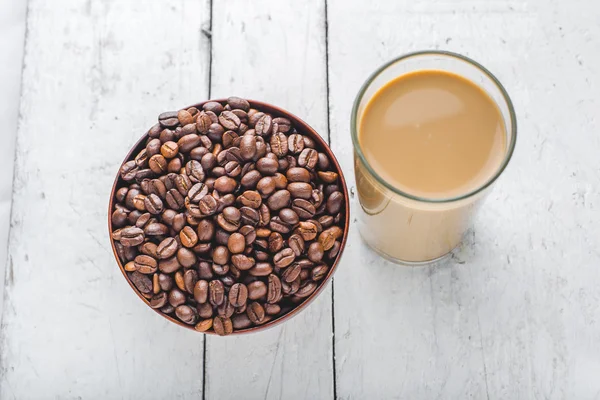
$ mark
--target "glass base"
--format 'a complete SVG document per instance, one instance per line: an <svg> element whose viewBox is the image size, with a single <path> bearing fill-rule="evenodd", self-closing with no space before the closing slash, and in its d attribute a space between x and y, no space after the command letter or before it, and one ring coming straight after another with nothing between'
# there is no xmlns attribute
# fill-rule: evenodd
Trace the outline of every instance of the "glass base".
<svg viewBox="0 0 600 400"><path fill-rule="evenodd" d="M393 257L385 253L376 247L371 244L362 234L359 229L360 236L363 241L369 248L375 252L380 256L388 261L398 265L414 267L425 266L430 266L437 263L444 261L451 257L452 253L460 244L455 247L445 254L437 258L429 260L423 261L408 261Z"/></svg>

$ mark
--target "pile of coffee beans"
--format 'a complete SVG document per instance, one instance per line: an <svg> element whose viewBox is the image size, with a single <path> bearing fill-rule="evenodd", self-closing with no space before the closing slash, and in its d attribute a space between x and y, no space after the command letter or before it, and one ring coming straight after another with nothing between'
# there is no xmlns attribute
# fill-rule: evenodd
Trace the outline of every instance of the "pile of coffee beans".
<svg viewBox="0 0 600 400"><path fill-rule="evenodd" d="M343 235L345 198L337 170L324 151L312 138L297 131L290 120L254 108L244 99L231 97L225 102L207 101L200 110L195 107L161 114L156 125L149 130L146 146L122 165L111 216L114 245L130 281L149 302L150 306L203 332L212 330L220 335L261 325L288 313L311 295L326 277L340 250Z"/></svg>

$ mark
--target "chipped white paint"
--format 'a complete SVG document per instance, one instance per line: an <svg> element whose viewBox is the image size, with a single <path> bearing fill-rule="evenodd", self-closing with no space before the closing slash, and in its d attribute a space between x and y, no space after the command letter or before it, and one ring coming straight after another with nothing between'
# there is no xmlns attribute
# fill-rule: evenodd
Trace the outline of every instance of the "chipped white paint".
<svg viewBox="0 0 600 400"><path fill-rule="evenodd" d="M600 142L598 116L600 105L600 7L594 1L458 1L432 0L375 2L367 9L363 0L329 0L329 59L331 118L331 141L348 177L352 178L352 148L349 136L349 119L352 102L360 85L377 66L398 55L415 49L444 48L474 57L495 72L510 92L518 114L519 135L513 161L484 206L472 233L452 261L437 267L407 268L392 266L368 250L352 228L345 261L335 278L335 313L337 393L343 399L385 398L418 399L450 398L501 399L597 399L600 392L600 232Z"/></svg>
<svg viewBox="0 0 600 400"><path fill-rule="evenodd" d="M352 187L353 178L349 120L351 105L360 84L380 63L414 49L442 48L464 53L482 62L498 75L511 94L518 113L519 137L513 161L489 198L464 245L444 265L422 268L396 267L380 259L362 244L354 227L334 283L336 395L342 399L386 398L595 399L600 395L600 213L600 142L597 112L600 107L600 7L592 0L559 1L433 0L366 2L355 0L328 0L331 142ZM210 28L210 0L154 1L118 0L30 0L13 203L10 259L2 328L0 399L83 398L333 399L331 287L307 310L284 325L249 337L207 339L206 391L203 395L203 337L163 321L136 298L114 265L105 227L108 190L123 155L157 113L208 97L209 40L200 30ZM239 95L275 103L299 115L327 137L325 2L213 0L212 97Z"/></svg>
<svg viewBox="0 0 600 400"><path fill-rule="evenodd" d="M209 23L209 1L114 1L30 0L21 103L22 119L19 127L10 246L10 258L2 332L2 366L0 399L94 398L200 398L202 393L203 336L181 329L152 312L137 298L116 268L107 234L106 211L112 181L124 154L144 130L153 124L151 117L166 108L174 108L207 96L208 42L200 33L200 28ZM192 15L194 24L183 23Z"/></svg>
<svg viewBox="0 0 600 400"><path fill-rule="evenodd" d="M245 1L218 0L213 3L213 33L212 98L224 97L234 94L279 105L309 122L323 137L327 138L327 104L326 83L324 2L320 0L285 2L278 0ZM226 339L207 337L206 370L206 394L208 399L331 399L333 395L331 289L327 288L309 308L285 324L254 335Z"/></svg>

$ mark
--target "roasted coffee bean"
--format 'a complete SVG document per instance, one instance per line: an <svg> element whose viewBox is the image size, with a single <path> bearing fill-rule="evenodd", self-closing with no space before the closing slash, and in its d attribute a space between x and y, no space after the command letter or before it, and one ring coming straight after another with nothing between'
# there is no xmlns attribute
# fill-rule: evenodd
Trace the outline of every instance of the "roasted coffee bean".
<svg viewBox="0 0 600 400"><path fill-rule="evenodd" d="M271 150L276 156L280 158L285 156L288 151L288 140L285 134L281 133L276 133L278 134L273 134L270 140Z"/></svg>
<svg viewBox="0 0 600 400"><path fill-rule="evenodd" d="M200 163L202 167L205 171L209 171L213 169L217 164L217 160L215 156L211 153L207 153L202 156Z"/></svg>
<svg viewBox="0 0 600 400"><path fill-rule="evenodd" d="M187 196L189 192L189 191L194 184L191 180L188 175L184 173L185 174L180 174L176 176L175 180L175 184L176 188L182 196Z"/></svg>
<svg viewBox="0 0 600 400"><path fill-rule="evenodd" d="M230 177L226 176L222 176L218 178L217 178L214 184L214 188L222 194L231 193L234 191L237 185L236 181Z"/></svg>
<svg viewBox="0 0 600 400"><path fill-rule="evenodd" d="M305 148L298 157L298 166L305 167L311 170L316 166L318 159L318 152L311 148Z"/></svg>
<svg viewBox="0 0 600 400"><path fill-rule="evenodd" d="M151 242L146 242L141 245L139 249L141 253L152 257L156 259L158 259L157 249L157 245Z"/></svg>
<svg viewBox="0 0 600 400"><path fill-rule="evenodd" d="M192 203L199 203L202 198L208 194L208 187L203 183L196 183L190 188L188 193L187 194L188 197Z"/></svg>
<svg viewBox="0 0 600 400"><path fill-rule="evenodd" d="M284 268L288 266L294 261L295 257L294 251L290 248L286 248L274 255L273 260L275 266L279 268Z"/></svg>
<svg viewBox="0 0 600 400"><path fill-rule="evenodd" d="M327 200L327 212L331 214L337 214L341 210L343 205L344 197L342 193L338 191L336 191L331 194Z"/></svg>
<svg viewBox="0 0 600 400"><path fill-rule="evenodd" d="M225 165L224 170L226 175L230 177L236 177L241 174L241 168L238 162L234 161L230 161Z"/></svg>
<svg viewBox="0 0 600 400"><path fill-rule="evenodd" d="M247 225L256 226L261 220L261 214L255 209L248 207L243 207L239 209L239 210L241 218L241 223L245 225Z"/></svg>
<svg viewBox="0 0 600 400"><path fill-rule="evenodd" d="M301 182L293 182L288 184L287 189L291 193L292 198L296 198L309 199L312 197L313 188L309 183Z"/></svg>
<svg viewBox="0 0 600 400"><path fill-rule="evenodd" d="M331 260L336 258L339 253L340 249L341 249L341 245L339 241L335 241L331 249L330 249L327 255L327 257Z"/></svg>
<svg viewBox="0 0 600 400"><path fill-rule="evenodd" d="M219 245L227 246L230 235L230 233L221 229L217 229L216 231L215 238L215 243Z"/></svg>
<svg viewBox="0 0 600 400"><path fill-rule="evenodd" d="M305 298L309 296L316 290L317 286L318 285L314 282L310 281L300 287L297 292L295 292L296 297Z"/></svg>
<svg viewBox="0 0 600 400"><path fill-rule="evenodd" d="M160 150L163 157L167 159L171 159L175 157L178 153L179 149L178 144L172 141L168 141L162 145Z"/></svg>
<svg viewBox="0 0 600 400"><path fill-rule="evenodd" d="M247 246L249 246L253 244L256 238L256 231L254 227L250 225L244 225L239 229L239 233L243 235L244 237L246 247Z"/></svg>
<svg viewBox="0 0 600 400"><path fill-rule="evenodd" d="M222 105L217 102L212 101L205 103L203 106L203 110L212 112L216 114L220 114L224 109Z"/></svg>
<svg viewBox="0 0 600 400"><path fill-rule="evenodd" d="M306 269L302 269L300 275L300 279L302 282L307 280L310 279L310 271Z"/></svg>
<svg viewBox="0 0 600 400"><path fill-rule="evenodd" d="M288 234L291 230L291 226L280 219L280 217L276 216L277 217L272 217L269 223L269 228L273 231L278 232L282 234Z"/></svg>
<svg viewBox="0 0 600 400"><path fill-rule="evenodd" d="M220 316L230 318L234 315L235 307L231 304L227 298L225 298L224 302L219 306L217 308L217 314Z"/></svg>
<svg viewBox="0 0 600 400"><path fill-rule="evenodd" d="M155 309L164 307L167 304L168 296L166 292L156 294L151 298L150 303L150 307L154 308Z"/></svg>
<svg viewBox="0 0 600 400"><path fill-rule="evenodd" d="M324 255L324 248L322 244L318 242L314 242L310 244L310 245L307 252L309 260L316 263L321 261Z"/></svg>
<svg viewBox="0 0 600 400"><path fill-rule="evenodd" d="M179 151L183 153L188 153L194 148L200 145L201 141L199 136L194 133L190 133L192 134L187 134L183 136L179 139L177 143L179 148Z"/></svg>
<svg viewBox="0 0 600 400"><path fill-rule="evenodd" d="M305 145L304 142L302 135L298 134L293 134L289 136L288 141L288 147L290 152L294 154L298 154L303 151Z"/></svg>
<svg viewBox="0 0 600 400"><path fill-rule="evenodd" d="M189 248L195 246L198 241L198 238L196 233L193 228L189 227L191 226L185 226L179 234L179 237L183 246Z"/></svg>
<svg viewBox="0 0 600 400"><path fill-rule="evenodd" d="M300 234L305 241L309 241L314 239L317 235L317 228L314 223L308 222L302 221L302 223L301 221L296 229L296 232Z"/></svg>
<svg viewBox="0 0 600 400"><path fill-rule="evenodd" d="M152 156L151 157L148 162L148 165L151 171L157 174L161 174L165 172L167 169L167 161L164 156L160 154L156 154Z"/></svg>
<svg viewBox="0 0 600 400"><path fill-rule="evenodd" d="M213 318L210 318L202 320L195 325L194 329L197 331L201 332L205 332L212 328L213 324Z"/></svg>
<svg viewBox="0 0 600 400"><path fill-rule="evenodd" d="M232 256L231 257L231 261L234 266L238 269L242 271L244 271L248 270L254 266L255 265L255 261L254 259L243 254L236 254Z"/></svg>
<svg viewBox="0 0 600 400"><path fill-rule="evenodd" d="M170 291L173 287L174 283L173 278L169 275L164 274L160 273L159 275L158 273L158 281L160 289L166 292Z"/></svg>
<svg viewBox="0 0 600 400"><path fill-rule="evenodd" d="M284 174L278 172L273 175L273 179L275 183L277 189L284 189L287 187L288 181Z"/></svg>
<svg viewBox="0 0 600 400"><path fill-rule="evenodd" d="M190 179L194 183L203 182L205 178L205 173L203 168L200 162L196 160L190 160L186 165L185 170Z"/></svg>
<svg viewBox="0 0 600 400"><path fill-rule="evenodd" d="M119 240L123 246L131 247L132 246L136 246L142 243L145 238L144 231L136 227L129 227L122 229Z"/></svg>
<svg viewBox="0 0 600 400"><path fill-rule="evenodd" d="M198 272L192 269L188 269L184 274L184 286L185 288L188 293L193 294L194 289L195 285L198 280Z"/></svg>
<svg viewBox="0 0 600 400"><path fill-rule="evenodd" d="M266 261L270 259L269 253L265 252L266 251L255 250L254 253L256 260L261 261Z"/></svg>
<svg viewBox="0 0 600 400"><path fill-rule="evenodd" d="M299 167L294 167L287 170L286 175L288 181L291 182L302 182L309 183L311 178L310 173L307 169Z"/></svg>
<svg viewBox="0 0 600 400"><path fill-rule="evenodd" d="M128 275L131 281L140 292L146 294L151 293L152 289L152 283L151 279L147 276L139 272L135 271Z"/></svg>
<svg viewBox="0 0 600 400"><path fill-rule="evenodd" d="M171 129L165 128L160 132L159 139L163 144L169 142L176 140L175 132Z"/></svg>
<svg viewBox="0 0 600 400"><path fill-rule="evenodd" d="M135 258L134 262L136 270L140 273L148 275L149 274L154 274L157 270L158 265L157 261L153 258L147 255L139 255Z"/></svg>
<svg viewBox="0 0 600 400"><path fill-rule="evenodd" d="M200 280L201 279L212 279L214 275L210 263L206 261L200 261L198 265L198 271Z"/></svg>
<svg viewBox="0 0 600 400"><path fill-rule="evenodd" d="M274 233L271 233L268 239L268 248L270 252L275 253L279 251L283 248L284 244L284 242L283 238L281 234L277 232L272 232Z"/></svg>
<svg viewBox="0 0 600 400"><path fill-rule="evenodd" d="M242 219L242 215L239 209L230 206L225 208L222 213L217 216L217 222L221 228L228 232L235 232L239 227Z"/></svg>
<svg viewBox="0 0 600 400"><path fill-rule="evenodd" d="M178 210L183 208L185 204L185 200L184 198L178 190L175 189L171 189L167 192L166 197L166 201L168 206L173 209Z"/></svg>
<svg viewBox="0 0 600 400"><path fill-rule="evenodd" d="M323 264L320 264L312 269L311 272L311 279L314 281L319 281L321 280L327 275L328 269L327 265Z"/></svg>
<svg viewBox="0 0 600 400"><path fill-rule="evenodd" d="M237 201L243 205L251 208L258 209L262 203L262 199L259 193L256 191L247 190L238 197Z"/></svg>
<svg viewBox="0 0 600 400"><path fill-rule="evenodd" d="M212 123L209 127L207 134L208 137L211 141L216 143L221 141L223 133L225 132L225 129L221 124L217 123Z"/></svg>
<svg viewBox="0 0 600 400"><path fill-rule="evenodd" d="M186 299L186 297L184 293L177 288L173 288L169 293L168 297L169 305L170 303L173 307L177 307L185 303Z"/></svg>
<svg viewBox="0 0 600 400"><path fill-rule="evenodd" d="M144 202L145 208L149 213L156 215L156 214L160 214L163 210L163 203L159 196L158 196L154 194L150 194L144 198Z"/></svg>
<svg viewBox="0 0 600 400"><path fill-rule="evenodd" d="M257 170L263 174L268 175L272 175L276 173L278 169L278 161L271 158L266 157L262 157L264 158L260 158L256 163L256 166Z"/></svg>
<svg viewBox="0 0 600 400"><path fill-rule="evenodd" d="M334 224L334 219L332 216L328 215L324 215L324 216L319 217L318 221L324 229L326 229L330 227Z"/></svg>
<svg viewBox="0 0 600 400"><path fill-rule="evenodd" d="M246 161L251 160L255 156L256 152L256 137L249 135L245 135L241 138L239 149L240 147L240 152L242 159Z"/></svg>
<svg viewBox="0 0 600 400"><path fill-rule="evenodd" d="M228 263L229 259L229 250L224 246L217 246L213 251L213 257L212 255L213 262L219 264L223 265Z"/></svg>
<svg viewBox="0 0 600 400"><path fill-rule="evenodd" d="M274 211L279 210L286 207L290 204L291 196L289 190L279 190L272 194L267 200L267 204L270 210Z"/></svg>
<svg viewBox="0 0 600 400"><path fill-rule="evenodd" d="M196 256L193 251L187 248L183 247L179 248L176 254L177 261L184 267L187 268L191 267L195 264L197 260Z"/></svg>
<svg viewBox="0 0 600 400"><path fill-rule="evenodd" d="M228 240L227 245L229 250L231 254L235 254L242 253L244 250L246 245L244 236L240 233L235 233L231 234Z"/></svg>
<svg viewBox="0 0 600 400"><path fill-rule="evenodd" d="M176 272L174 276L174 280L177 287L183 292L187 291L186 290L184 282L183 272L180 270Z"/></svg>
<svg viewBox="0 0 600 400"><path fill-rule="evenodd" d="M280 209L279 216L280 220L290 225L294 225L298 223L300 219L298 215L295 211L290 208L285 208L281 210Z"/></svg>
<svg viewBox="0 0 600 400"><path fill-rule="evenodd" d="M181 213L177 213L173 219L172 228L176 233L179 233L183 228L186 222L185 214Z"/></svg>
<svg viewBox="0 0 600 400"><path fill-rule="evenodd" d="M298 234L294 234L289 237L288 241L288 245L290 249L294 252L295 256L298 257L303 253L305 248L305 244L304 240L301 235Z"/></svg>
<svg viewBox="0 0 600 400"><path fill-rule="evenodd" d="M281 282L278 276L274 274L270 274L268 277L268 282L267 303L275 303L279 301L281 297L281 291L282 287Z"/></svg>
<svg viewBox="0 0 600 400"><path fill-rule="evenodd" d="M123 187L119 189L118 189L116 193L115 197L118 202L123 202L125 199L127 195L129 189L127 187Z"/></svg>
<svg viewBox="0 0 600 400"><path fill-rule="evenodd" d="M200 317L203 318L211 318L214 314L213 310L213 306L208 302L205 303L196 305L196 308Z"/></svg>
<svg viewBox="0 0 600 400"><path fill-rule="evenodd" d="M234 130L235 130L240 126L241 122L238 116L230 111L223 111L219 116L219 122L225 129Z"/></svg>
<svg viewBox="0 0 600 400"><path fill-rule="evenodd" d="M230 289L228 297L231 304L235 307L240 307L246 304L248 297L248 289L244 284L240 283L235 283Z"/></svg>
<svg viewBox="0 0 600 400"><path fill-rule="evenodd" d="M134 159L123 164L120 170L121 178L126 181L130 181L134 180L139 169Z"/></svg>
<svg viewBox="0 0 600 400"><path fill-rule="evenodd" d="M338 174L334 172L328 171L327 172L319 171L318 173L317 171L317 176L323 181L330 184L336 182L338 178Z"/></svg>
<svg viewBox="0 0 600 400"><path fill-rule="evenodd" d="M203 196L199 202L198 206L202 214L206 216L215 214L217 212L218 206L217 200L211 195L209 195L211 194Z"/></svg>
<svg viewBox="0 0 600 400"><path fill-rule="evenodd" d="M197 314L195 310L193 308L186 305L181 305L177 307L176 308L175 312L177 317L183 322L190 325L194 325L196 322L197 318Z"/></svg>
<svg viewBox="0 0 600 400"><path fill-rule="evenodd" d="M194 252L199 254L203 253L207 253L211 251L212 249L212 243L208 242L210 243L199 243L191 249L194 251Z"/></svg>
<svg viewBox="0 0 600 400"><path fill-rule="evenodd" d="M214 306L218 306L224 302L225 296L225 292L223 284L220 280L213 280L209 282L209 299L210 303Z"/></svg>
<svg viewBox="0 0 600 400"><path fill-rule="evenodd" d="M213 329L218 335L223 336L231 334L233 331L233 327L231 319L226 317L220 316L218 316L214 318L213 323Z"/></svg>
<svg viewBox="0 0 600 400"><path fill-rule="evenodd" d="M248 293L248 298L251 300L257 300L262 298L267 295L267 287L265 283L259 280L252 282L247 285Z"/></svg>
<svg viewBox="0 0 600 400"><path fill-rule="evenodd" d="M301 268L299 264L293 264L284 270L281 276L281 277L285 283L291 283L296 280L299 276L302 269Z"/></svg>
<svg viewBox="0 0 600 400"><path fill-rule="evenodd" d="M256 187L258 182L261 180L262 176L260 172L256 170L252 170L243 175L243 176L241 180L241 185L246 188L254 188Z"/></svg>
<svg viewBox="0 0 600 400"><path fill-rule="evenodd" d="M244 313L235 315L231 318L233 327L234 329L239 330L249 328L252 324L252 323L245 312L244 310Z"/></svg>
<svg viewBox="0 0 600 400"><path fill-rule="evenodd" d="M115 228L119 228L125 226L127 222L127 219L128 213L123 210L118 209L113 212L111 219L112 223Z"/></svg>
<svg viewBox="0 0 600 400"><path fill-rule="evenodd" d="M215 227L213 223L208 219L204 219L199 222L197 229L198 240L202 242L207 242L213 239L215 232Z"/></svg>
<svg viewBox="0 0 600 400"><path fill-rule="evenodd" d="M257 135L262 136L266 136L272 133L273 124L271 115L266 114L262 114L257 120L254 126ZM250 120L251 125L252 127L252 120Z"/></svg>
<svg viewBox="0 0 600 400"><path fill-rule="evenodd" d="M248 101L244 99L237 97L232 96L227 99L227 103L231 108L232 109L240 109L247 112L250 108L250 105Z"/></svg>
<svg viewBox="0 0 600 400"><path fill-rule="evenodd" d="M256 187L258 191L262 196L267 197L269 196L275 191L276 187L275 180L271 177L262 177L258 182L256 186Z"/></svg>
<svg viewBox="0 0 600 400"><path fill-rule="evenodd" d="M133 202L133 206L138 210L143 212L146 211L145 202L146 196L142 194L138 194L134 197Z"/></svg>
<svg viewBox="0 0 600 400"><path fill-rule="evenodd" d="M196 128L199 133L204 134L208 134L210 127L213 123L209 115L204 112L200 112L196 120Z"/></svg>
<svg viewBox="0 0 600 400"><path fill-rule="evenodd" d="M259 324L264 320L265 314L264 308L257 302L251 302L248 307L246 311L247 315L251 322L255 324Z"/></svg>
<svg viewBox="0 0 600 400"><path fill-rule="evenodd" d="M260 262L255 264L255 266L251 268L248 272L251 276L255 276L258 277L263 276L267 276L272 273L273 269L272 265L270 263L264 262Z"/></svg>
<svg viewBox="0 0 600 400"><path fill-rule="evenodd" d="M277 304L270 304L268 303L264 305L265 313L268 315L276 315L280 313L281 311L281 307Z"/></svg>
<svg viewBox="0 0 600 400"><path fill-rule="evenodd" d="M159 270L164 273L172 273L176 271L181 268L181 265L175 256L167 259L159 261Z"/></svg>
<svg viewBox="0 0 600 400"><path fill-rule="evenodd" d="M321 233L323 230L322 226L321 225L317 220L313 219L310 219L305 222L309 222L315 225L317 230L317 235Z"/></svg>
<svg viewBox="0 0 600 400"><path fill-rule="evenodd" d="M197 303L202 304L207 302L208 298L209 289L209 285L207 281L203 279L201 279L196 282L193 289L193 293L194 299Z"/></svg>
<svg viewBox="0 0 600 400"><path fill-rule="evenodd" d="M320 170L325 171L329 169L330 167L330 163L328 157L323 153L318 153L318 166Z"/></svg>

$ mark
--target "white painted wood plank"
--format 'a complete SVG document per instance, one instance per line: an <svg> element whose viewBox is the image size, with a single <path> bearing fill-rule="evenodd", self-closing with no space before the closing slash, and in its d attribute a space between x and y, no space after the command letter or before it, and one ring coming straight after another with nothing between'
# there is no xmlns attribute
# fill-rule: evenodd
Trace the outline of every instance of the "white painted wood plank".
<svg viewBox="0 0 600 400"><path fill-rule="evenodd" d="M23 57L27 2L26 0L0 0L0 54L6 55L0 65L0 120L3 121L2 144L0 148L0 159L4 160L2 169L0 169L0 314L3 308L5 267L6 265L12 194L13 168L13 163L15 148L19 110L19 103L21 84L21 74Z"/></svg>
<svg viewBox="0 0 600 400"><path fill-rule="evenodd" d="M218 0L213 5L213 35L212 98L236 95L269 102L291 111L311 124L322 136L327 137L327 104L326 89L324 3L320 0L298 1L264 0L251 2ZM328 399L333 397L331 291L328 287L304 312L282 325L260 333L240 337L223 338L207 337L206 383L207 399Z"/></svg>
<svg viewBox="0 0 600 400"><path fill-rule="evenodd" d="M381 398L417 399L452 398L520 399L545 398L597 398L600 388L597 377L600 366L600 251L600 174L598 110L600 106L600 7L597 2L524 1L435 0L373 2L367 9L361 0L329 0L329 65L332 120L332 145L353 185L352 147L349 135L350 109L360 85L375 68L395 56L416 49L439 48L465 53L491 68L506 86L515 103L519 121L519 137L513 161L484 206L469 237L452 261L438 267L410 268L390 265L366 248L353 225L344 260L335 278L336 367L339 398L346 399Z"/></svg>
<svg viewBox="0 0 600 400"><path fill-rule="evenodd" d="M199 29L209 26L209 1L112 1L30 0L22 102L22 118L18 135L15 187L4 320L2 328L2 363L0 398L36 399L45 398L104 398L198 398L202 397L203 336L177 327L154 313L136 297L117 268L111 251L106 224L108 198L113 179L127 150L153 122L160 111L183 106L207 96L208 42Z"/></svg>

